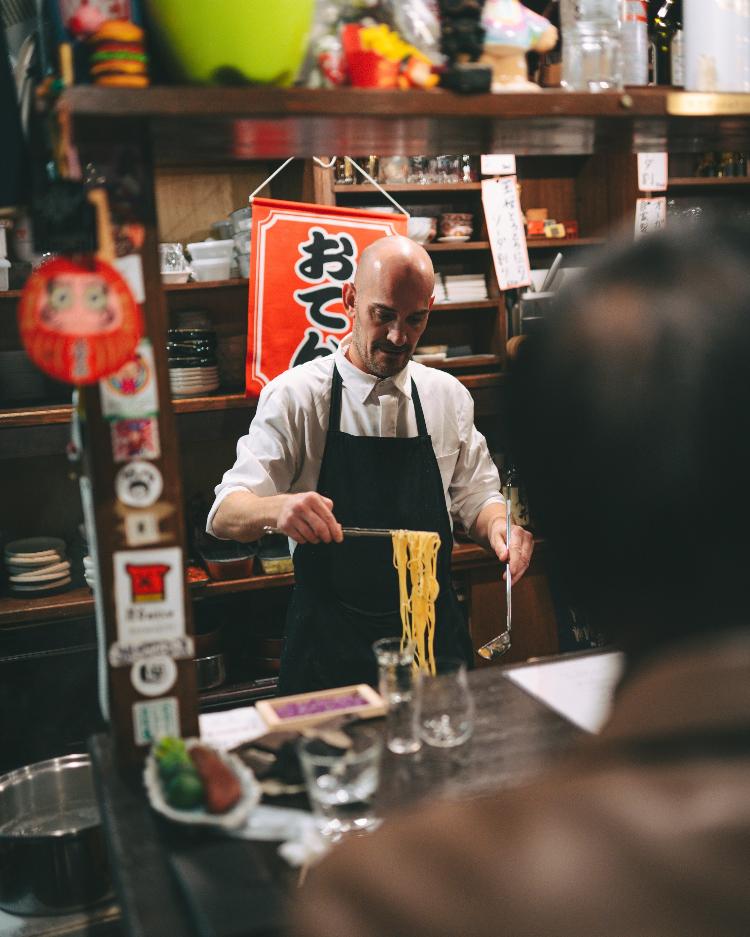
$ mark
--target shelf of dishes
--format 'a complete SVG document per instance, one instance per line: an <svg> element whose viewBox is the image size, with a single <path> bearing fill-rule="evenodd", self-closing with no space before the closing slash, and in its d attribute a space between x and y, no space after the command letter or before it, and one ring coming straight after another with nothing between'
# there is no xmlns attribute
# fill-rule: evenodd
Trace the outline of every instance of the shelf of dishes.
<svg viewBox="0 0 750 937"><path fill-rule="evenodd" d="M93 592L87 586L73 588L52 596L29 598L21 598L14 596L0 596L0 627L27 624L35 622L70 619L93 614L94 608ZM211 580L198 584L197 588L191 587L191 595L195 598L224 595L260 589L290 587L294 581L293 573L268 574L258 573L248 577L222 581ZM452 555L453 570L458 570L497 563L495 556L474 543L456 543Z"/></svg>

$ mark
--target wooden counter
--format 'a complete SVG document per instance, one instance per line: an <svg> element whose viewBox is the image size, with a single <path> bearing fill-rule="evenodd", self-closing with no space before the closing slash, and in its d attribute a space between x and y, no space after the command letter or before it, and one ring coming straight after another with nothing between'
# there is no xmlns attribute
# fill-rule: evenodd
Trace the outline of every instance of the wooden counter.
<svg viewBox="0 0 750 937"><path fill-rule="evenodd" d="M276 926L255 927L252 917L257 907L243 893L251 876L246 870L255 869L254 889L266 905L261 879L267 875L267 894L278 920L282 913L284 890L294 886L297 874L276 855L276 844L248 842L168 824L150 811L138 779L129 787L114 771L111 745L106 735L93 736L90 745L125 934L137 937L168 933L172 937L193 937L197 932L173 871L172 862L189 861L197 870L203 868L209 881L218 864L238 871L222 881L221 896L203 894L199 902L226 901L228 920L244 909L247 929L233 931L229 926L215 937L278 933ZM378 799L383 811L436 794L465 798L483 791L514 785L550 766L582 735L581 731L510 682L499 667L472 672L470 680L477 707L475 730L472 741L454 751L424 747L416 756L386 756Z"/></svg>

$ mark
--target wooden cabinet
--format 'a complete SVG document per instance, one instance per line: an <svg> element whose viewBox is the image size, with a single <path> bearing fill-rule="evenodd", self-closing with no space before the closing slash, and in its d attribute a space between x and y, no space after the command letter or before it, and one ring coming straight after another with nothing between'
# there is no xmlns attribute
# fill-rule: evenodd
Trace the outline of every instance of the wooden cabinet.
<svg viewBox="0 0 750 937"><path fill-rule="evenodd" d="M545 266L559 247L570 264L582 262L621 225L631 231L636 188L634 151L671 151L673 155L669 196L700 192L743 198L750 193L747 179L693 179L690 174L694 154L709 150L750 150L750 101L743 95L699 95L643 88L624 94L581 95L549 90L537 95L489 95L461 97L446 93L246 88L152 88L141 91L80 86L67 90L59 101L81 150L101 152L120 142L151 151L158 172L169 178L155 193L163 238L201 236L207 215L220 216L241 199L276 159L322 152L400 154L516 152L523 207L545 207L561 220L578 219L579 238L567 241L530 243L532 265ZM79 498L64 455L71 409L66 393L57 387L45 400L32 403L0 400L0 477L3 535L58 533L74 539L80 519ZM489 272L490 298L473 304L446 303L434 311L430 340L464 344L495 358L461 368L456 374L474 395L477 416L495 451L503 451L502 412L507 315L505 300L493 282L487 241L478 228L473 241L464 245L434 244L429 248L436 265ZM216 394L173 400L179 450L172 470L180 472L186 498L207 490L232 461L235 440L247 427L253 413L239 386L223 386ZM0 594L0 628L25 637L8 652L11 657L65 644L65 625L91 616L93 603L88 589L78 588L54 597L25 601ZM147 282L147 303L166 303L167 318L196 305L209 310L218 331L242 335L245 327L247 281L167 287ZM460 544L453 559L456 575L465 583L475 641L480 643L499 631L504 615L497 563L476 547ZM544 572L544 551L538 548L533 569L519 586L515 603L517 628L513 659L556 649L551 601ZM373 205L373 189L353 185L339 190L296 162L271 191L280 196L354 203L363 195ZM196 599L203 607L231 595L246 595L247 608L252 611L254 595L288 589L290 577L255 577L230 583L210 583ZM479 217L480 193L477 183L460 187L399 191L399 197L471 205ZM0 293L0 351L20 348L15 319L18 293ZM201 176L191 195L201 202L201 215L194 226L181 229L186 182ZM77 641L71 624L70 647Z"/></svg>

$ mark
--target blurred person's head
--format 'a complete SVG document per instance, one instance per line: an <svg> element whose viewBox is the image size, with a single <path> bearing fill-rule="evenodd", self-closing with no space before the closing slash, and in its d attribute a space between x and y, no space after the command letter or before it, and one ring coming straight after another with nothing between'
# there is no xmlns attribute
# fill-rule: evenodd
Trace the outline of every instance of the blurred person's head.
<svg viewBox="0 0 750 937"><path fill-rule="evenodd" d="M750 624L750 230L727 224L644 239L606 258L563 292L544 334L524 343L513 371L510 412L516 457L528 488L532 512L559 560L571 600L581 606L635 657L679 638Z"/></svg>

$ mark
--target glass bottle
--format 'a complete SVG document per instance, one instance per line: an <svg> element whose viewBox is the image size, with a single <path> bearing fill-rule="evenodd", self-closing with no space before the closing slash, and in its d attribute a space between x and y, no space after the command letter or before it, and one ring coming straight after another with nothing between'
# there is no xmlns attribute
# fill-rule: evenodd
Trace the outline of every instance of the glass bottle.
<svg viewBox="0 0 750 937"><path fill-rule="evenodd" d="M514 524L526 528L530 527L530 515L524 486L517 468L513 462L509 460L505 474L504 495L510 500L511 516Z"/></svg>
<svg viewBox="0 0 750 937"><path fill-rule="evenodd" d="M658 85L671 85L673 80L672 49L673 39L678 30L678 15L677 0L652 0L652 8L653 12L650 18L650 25L654 83Z"/></svg>

